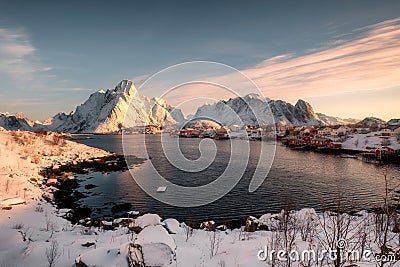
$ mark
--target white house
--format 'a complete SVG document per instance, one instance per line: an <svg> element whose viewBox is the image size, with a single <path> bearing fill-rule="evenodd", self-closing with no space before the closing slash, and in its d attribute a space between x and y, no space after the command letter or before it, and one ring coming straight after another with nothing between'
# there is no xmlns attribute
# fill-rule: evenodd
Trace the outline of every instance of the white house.
<svg viewBox="0 0 400 267"><path fill-rule="evenodd" d="M349 133L349 128L346 126L342 126L338 127L334 127L334 128L331 133L332 138L333 137L337 137L347 135L348 131Z"/></svg>
<svg viewBox="0 0 400 267"><path fill-rule="evenodd" d="M230 131L231 130L233 132L237 132L243 129L244 128L238 125L232 125L228 127Z"/></svg>
<svg viewBox="0 0 400 267"><path fill-rule="evenodd" d="M389 128L385 128L381 130L380 133L381 136L389 137L394 136L394 131Z"/></svg>
<svg viewBox="0 0 400 267"><path fill-rule="evenodd" d="M332 129L333 128L328 127L324 127L319 129L318 130L318 135L325 136L327 136L331 135Z"/></svg>

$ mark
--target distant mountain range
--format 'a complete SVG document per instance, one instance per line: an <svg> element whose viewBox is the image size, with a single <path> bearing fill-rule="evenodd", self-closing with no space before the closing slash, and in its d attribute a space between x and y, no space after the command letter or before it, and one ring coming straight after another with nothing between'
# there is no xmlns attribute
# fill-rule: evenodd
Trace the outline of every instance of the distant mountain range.
<svg viewBox="0 0 400 267"><path fill-rule="evenodd" d="M69 114L59 113L53 117L42 122L30 120L21 113L13 115L6 113L0 113L0 127L11 130L23 130L36 131L40 130L76 133L113 133L125 129L148 125L160 126L171 125L183 125L187 120L179 109L175 109L160 98L149 98L138 93L132 81L123 79L115 88L98 91L90 95L86 101ZM294 105L281 100L264 99L255 94L220 101L212 105L207 104L198 108L196 114L189 119L204 118L213 118L224 125L248 125L277 123L281 125L293 125L298 126L350 124L358 123L368 127L372 125L381 126L387 122L377 118L367 118L361 121L353 119L343 119L315 112L310 104L301 99ZM393 118L390 122L395 123L400 121Z"/></svg>

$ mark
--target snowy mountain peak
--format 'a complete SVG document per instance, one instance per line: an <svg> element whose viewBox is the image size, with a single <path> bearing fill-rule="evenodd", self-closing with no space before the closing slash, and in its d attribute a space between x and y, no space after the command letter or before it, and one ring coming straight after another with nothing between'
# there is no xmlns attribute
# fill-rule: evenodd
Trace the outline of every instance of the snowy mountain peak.
<svg viewBox="0 0 400 267"><path fill-rule="evenodd" d="M296 108L305 112L306 113L310 114L313 117L315 117L315 113L311 105L307 102L301 99L300 99L296 102L295 107Z"/></svg>
<svg viewBox="0 0 400 267"><path fill-rule="evenodd" d="M124 129L138 127L142 127L146 125L153 125L162 126L166 124L172 124L176 123L175 118L179 118L184 117L179 110L175 110L174 114L170 114L171 107L162 99L150 99L145 96L139 94L133 82L129 80L121 80L114 89L101 90L94 93L82 104L76 108L76 110L68 115L61 113L46 121L45 125L48 130L60 132L83 133L109 133L118 132Z"/></svg>
<svg viewBox="0 0 400 267"><path fill-rule="evenodd" d="M118 83L114 90L115 92L119 92L126 93L130 95L131 95L137 92L137 90L134 84L131 80L122 80L122 81Z"/></svg>
<svg viewBox="0 0 400 267"><path fill-rule="evenodd" d="M259 95L255 93L252 93L245 95L243 98L247 100L250 99L256 99L265 101L264 100L266 99L264 99Z"/></svg>

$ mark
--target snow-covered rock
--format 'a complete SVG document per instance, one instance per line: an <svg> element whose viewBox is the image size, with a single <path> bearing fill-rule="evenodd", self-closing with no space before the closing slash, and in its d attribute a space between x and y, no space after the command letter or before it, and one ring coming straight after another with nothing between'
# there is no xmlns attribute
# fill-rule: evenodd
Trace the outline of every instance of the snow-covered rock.
<svg viewBox="0 0 400 267"><path fill-rule="evenodd" d="M143 259L145 266L171 266L172 263L174 259L173 252L169 246L163 243L154 243L152 244L143 244L142 249Z"/></svg>
<svg viewBox="0 0 400 267"><path fill-rule="evenodd" d="M141 216L140 216L134 220L133 225L135 227L139 227L143 229L144 228L149 226L153 226L160 225L161 223L161 218L159 215L155 214L145 214Z"/></svg>
<svg viewBox="0 0 400 267"><path fill-rule="evenodd" d="M167 231L164 227L160 225L155 225L157 226L149 226L143 229L138 235L135 241L135 244L138 244L142 246L152 244L156 244L160 243L165 244L170 247L170 248L173 252L176 248L176 245L174 239L169 235Z"/></svg>
<svg viewBox="0 0 400 267"><path fill-rule="evenodd" d="M129 267L127 259L127 254L129 243L127 243L118 248L100 248L89 251L85 253L78 257L75 261L77 266L96 266L100 267L117 266L124 266Z"/></svg>
<svg viewBox="0 0 400 267"><path fill-rule="evenodd" d="M180 223L175 219L170 218L163 221L163 223L164 225L170 233L175 234L183 232L183 230L180 226Z"/></svg>

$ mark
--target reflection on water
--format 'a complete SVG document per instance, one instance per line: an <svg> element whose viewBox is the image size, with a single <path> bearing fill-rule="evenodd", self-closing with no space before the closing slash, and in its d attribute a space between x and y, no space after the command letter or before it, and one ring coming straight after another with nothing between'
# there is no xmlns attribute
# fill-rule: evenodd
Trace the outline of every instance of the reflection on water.
<svg viewBox="0 0 400 267"><path fill-rule="evenodd" d="M113 204L128 202L132 204L134 209L144 212L157 213L164 217L172 217L182 220L200 221L209 219L222 220L243 217L250 215L256 216L270 212L277 212L286 207L297 209L305 207L312 207L318 209L334 207L339 193L345 198L347 206L357 209L366 209L379 203L383 189L383 168L354 159L305 151L294 151L278 144L274 162L269 174L259 189L252 193L248 192L249 184L258 161L259 142L250 142L251 153L248 165L243 177L232 191L215 202L204 206L192 208L179 208L162 203L148 196L136 183L132 178L129 172L119 172L106 174L94 173L78 176L82 181L80 191L89 193L89 197L82 199L82 203L97 209L96 215L110 214L110 209ZM188 186L198 186L211 182L223 172L227 165L230 154L230 141L216 141L217 153L213 162L207 169L197 173L189 173L178 170L168 162L163 153L158 136L146 136L147 148L152 162L160 173L170 181L177 184ZM79 142L117 153L122 153L121 136L100 136ZM196 159L200 156L198 146L201 139L181 139L180 144L183 153L187 158ZM130 153L143 158L143 151L135 150L143 139L141 135L126 136ZM400 177L400 171L398 166L389 166L389 176ZM99 186L89 190L83 189L86 184L93 184ZM146 164L150 164L148 159L138 170L146 171ZM242 140L233 140L237 142L246 142Z"/></svg>

